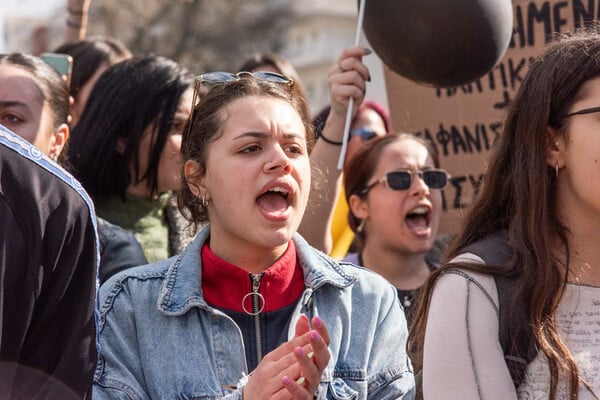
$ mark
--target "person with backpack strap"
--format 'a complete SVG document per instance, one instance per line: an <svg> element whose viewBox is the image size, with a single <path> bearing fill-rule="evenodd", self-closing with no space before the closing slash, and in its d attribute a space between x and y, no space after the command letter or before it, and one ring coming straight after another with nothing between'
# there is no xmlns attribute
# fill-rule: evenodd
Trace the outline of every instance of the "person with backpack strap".
<svg viewBox="0 0 600 400"><path fill-rule="evenodd" d="M514 384L518 387L522 383L527 366L535 357L537 351L531 329L527 329L527 324L524 318L522 299L515 294L517 278L504 275L495 275L494 279L498 300L497 304L498 314L498 337L504 356L505 361ZM513 256L512 248L508 245L508 232L501 230L488 235L465 247L462 254L454 258L450 263L457 263L462 261L479 263L491 267L500 268L508 266ZM449 268L446 272L460 275L469 280L469 275L459 269Z"/></svg>
<svg viewBox="0 0 600 400"><path fill-rule="evenodd" d="M487 400L532 399L598 399L600 394L600 267L600 142L600 33L584 30L557 37L533 60L508 111L503 130L491 152L485 182L465 217L462 229L446 253L443 267L432 273L425 287L409 339L408 348L416 372L422 376L419 395L426 399L483 399Z"/></svg>

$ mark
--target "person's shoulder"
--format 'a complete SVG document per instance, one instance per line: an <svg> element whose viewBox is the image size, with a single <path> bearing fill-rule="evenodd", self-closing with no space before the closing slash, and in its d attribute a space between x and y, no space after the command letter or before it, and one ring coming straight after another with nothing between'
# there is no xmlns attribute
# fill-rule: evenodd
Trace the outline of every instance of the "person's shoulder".
<svg viewBox="0 0 600 400"><path fill-rule="evenodd" d="M498 292L494 275L458 267L451 267L449 268L443 268L439 277L435 282L434 291L438 297L446 298L448 301L452 301L455 297L457 293L463 293L466 287L471 287L476 292L480 294L497 308L498 304Z"/></svg>
<svg viewBox="0 0 600 400"><path fill-rule="evenodd" d="M46 259L43 264L56 262L53 258L77 252L98 252L95 212L92 201L76 179L61 167L19 136L0 125L0 171L2 178L2 185L0 185L0 197L2 201L3 212L10 213L10 218L4 218L0 223L6 224L8 220L14 225L13 229L21 231L23 236L40 238L48 250L41 254ZM25 247L34 248L40 244L26 240ZM29 253L29 257L40 253ZM86 260L92 260L86 256Z"/></svg>
<svg viewBox="0 0 600 400"><path fill-rule="evenodd" d="M101 257L99 271L100 280L101 284L117 273L126 269L142 265L149 264L141 246L133 233L117 225L112 224L102 218L97 217L98 234L100 242L100 253Z"/></svg>
<svg viewBox="0 0 600 400"><path fill-rule="evenodd" d="M118 320L131 318L132 315L141 314L146 316L150 313L157 311L157 301L164 286L164 282L168 269L168 259L153 263L125 269L113 275L101 285L98 292L99 330L104 330L106 322L110 315Z"/></svg>
<svg viewBox="0 0 600 400"><path fill-rule="evenodd" d="M178 256L174 256L167 259L146 264L132 267L119 272L109 278L101 287L107 287L126 284L133 281L141 281L164 280L169 269L177 257Z"/></svg>
<svg viewBox="0 0 600 400"><path fill-rule="evenodd" d="M376 288L385 285L391 286L387 280L376 273L368 269L354 263L336 259L309 245L305 240L298 235L295 238L298 253L307 265L308 264L313 274L329 280L338 284L343 287L356 286L364 287L365 285L372 286Z"/></svg>
<svg viewBox="0 0 600 400"><path fill-rule="evenodd" d="M116 273L106 280L100 287L99 295L101 305L109 302L123 291L127 291L129 295L142 297L151 296L157 297L159 293L153 293L157 290L159 290L162 286L168 271L175 258L173 257L168 259L159 261L153 263L131 267Z"/></svg>
<svg viewBox="0 0 600 400"><path fill-rule="evenodd" d="M43 195L48 198L59 197L63 201L71 201L71 203L80 203L91 211L93 207L92 202L80 183L67 171L46 156L38 149L13 132L0 125L0 167L4 179L8 179L11 183L11 191L15 196L22 193L29 194L34 197ZM76 204L69 204L70 208ZM51 204L50 200L44 203Z"/></svg>
<svg viewBox="0 0 600 400"><path fill-rule="evenodd" d="M442 270L438 281L445 280L450 280L469 281L481 285L490 286L494 284L495 277L489 273L480 272L458 267L447 267Z"/></svg>
<svg viewBox="0 0 600 400"><path fill-rule="evenodd" d="M356 286L355 290L362 291L376 292L382 295L389 293L396 297L396 290L391 283L379 274L370 269L363 266L346 261L336 261L341 268L355 276L357 281L355 285Z"/></svg>

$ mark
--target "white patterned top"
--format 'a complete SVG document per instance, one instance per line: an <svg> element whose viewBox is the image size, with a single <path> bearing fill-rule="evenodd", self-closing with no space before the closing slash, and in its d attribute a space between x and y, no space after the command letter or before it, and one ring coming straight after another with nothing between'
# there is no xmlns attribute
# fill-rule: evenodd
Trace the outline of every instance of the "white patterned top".
<svg viewBox="0 0 600 400"><path fill-rule="evenodd" d="M494 278L488 275L464 271L465 275L445 274L437 281L432 298L426 328L423 373L423 388L425 399L458 399L510 400L515 399L539 400L549 398L549 369L543 354L539 354L528 366L526 379L516 391L504 360L503 352L498 339L498 296ZM558 322L561 336L576 360L581 375L599 397L600 395L600 288L568 283L565 295L558 311ZM593 395L581 384L579 392L579 400L595 399ZM567 398L564 378L560 384L557 399Z"/></svg>

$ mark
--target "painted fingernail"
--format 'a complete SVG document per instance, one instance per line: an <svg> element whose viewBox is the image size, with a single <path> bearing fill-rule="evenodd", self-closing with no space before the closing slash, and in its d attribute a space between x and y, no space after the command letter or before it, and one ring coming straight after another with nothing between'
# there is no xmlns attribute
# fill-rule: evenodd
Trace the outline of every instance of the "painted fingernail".
<svg viewBox="0 0 600 400"><path fill-rule="evenodd" d="M367 80L367 82L371 82L371 76L369 73Z"/></svg>
<svg viewBox="0 0 600 400"><path fill-rule="evenodd" d="M373 53L373 51L372 50L368 48L364 48L364 55L369 55Z"/></svg>
<svg viewBox="0 0 600 400"><path fill-rule="evenodd" d="M301 347L297 347L295 350L296 355L301 358L305 356L305 352L303 348Z"/></svg>
<svg viewBox="0 0 600 400"><path fill-rule="evenodd" d="M300 377L300 378L296 380L296 384L300 385L304 383L305 381L305 377Z"/></svg>
<svg viewBox="0 0 600 400"><path fill-rule="evenodd" d="M292 380L287 376L283 376L282 381L284 384L284 385L288 386L292 384Z"/></svg>
<svg viewBox="0 0 600 400"><path fill-rule="evenodd" d="M310 332L310 336L313 341L318 341L320 338L319 334L317 334L319 333L318 332L314 331L314 330Z"/></svg>
<svg viewBox="0 0 600 400"><path fill-rule="evenodd" d="M313 319L313 325L317 328L322 328L324 326L324 322L323 321L320 317L316 316Z"/></svg>

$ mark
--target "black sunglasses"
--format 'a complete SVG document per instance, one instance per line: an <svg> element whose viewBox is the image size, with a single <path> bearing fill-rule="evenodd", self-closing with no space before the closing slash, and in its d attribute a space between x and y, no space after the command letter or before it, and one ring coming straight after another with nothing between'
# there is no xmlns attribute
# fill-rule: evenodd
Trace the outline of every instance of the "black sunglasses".
<svg viewBox="0 0 600 400"><path fill-rule="evenodd" d="M201 84L209 87L213 87L216 85L237 81L245 77L252 77L259 80L275 83L288 85L291 89L294 85L294 81L288 76L274 72L264 71L251 72L243 71L236 73L217 71L199 75L195 78L192 102L192 112L190 113L187 132L189 136L192 128L192 119Z"/></svg>
<svg viewBox="0 0 600 400"><path fill-rule="evenodd" d="M412 183L412 176L415 175L419 176L430 189L442 189L448 184L449 175L444 169L429 169L422 171L413 171L409 170L393 171L388 173L382 178L370 184L360 192L361 195L365 195L375 186L383 182L388 188L397 191L405 190L409 189Z"/></svg>
<svg viewBox="0 0 600 400"><path fill-rule="evenodd" d="M600 107L592 107L594 108L590 108L584 109L570 113L564 116L563 118L568 118L577 115L581 115L593 113L600 112Z"/></svg>

